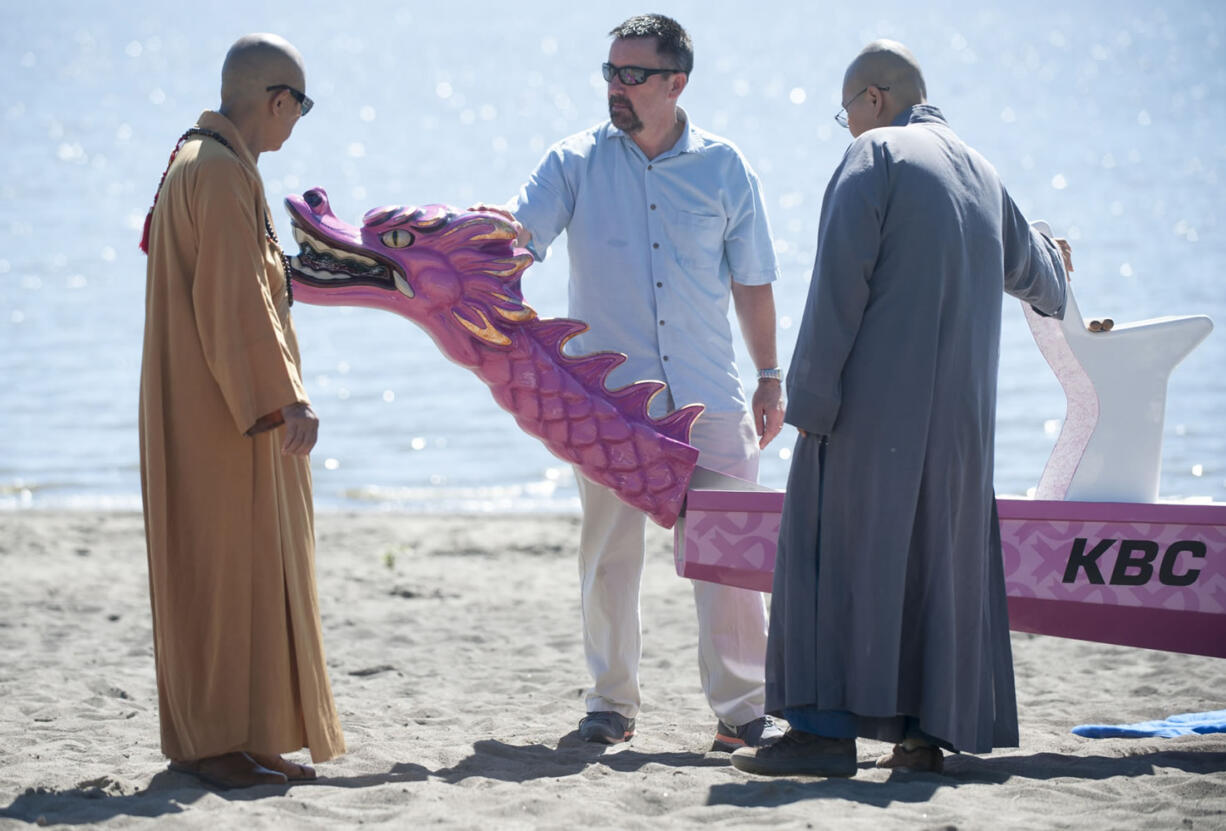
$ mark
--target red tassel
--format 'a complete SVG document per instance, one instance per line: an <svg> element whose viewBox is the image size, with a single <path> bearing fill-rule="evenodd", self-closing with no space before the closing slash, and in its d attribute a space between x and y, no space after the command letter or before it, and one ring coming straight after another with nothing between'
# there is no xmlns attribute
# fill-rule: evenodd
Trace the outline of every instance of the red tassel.
<svg viewBox="0 0 1226 831"><path fill-rule="evenodd" d="M189 129L180 138L171 153L165 170L162 175L151 206L145 219L142 236L139 245L141 251L148 255L148 250L153 212L169 169L176 157L184 142L193 134L193 130Z"/></svg>
<svg viewBox="0 0 1226 831"><path fill-rule="evenodd" d="M152 207L147 214L143 226L143 231L139 246L140 250L147 255L148 251L150 233L153 210Z"/></svg>

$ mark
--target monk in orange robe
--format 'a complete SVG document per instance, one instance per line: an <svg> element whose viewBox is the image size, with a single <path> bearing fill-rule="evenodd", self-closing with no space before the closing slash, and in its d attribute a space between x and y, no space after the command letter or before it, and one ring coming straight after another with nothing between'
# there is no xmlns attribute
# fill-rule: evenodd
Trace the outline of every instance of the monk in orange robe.
<svg viewBox="0 0 1226 831"><path fill-rule="evenodd" d="M302 58L291 44L274 35L249 35L236 42L224 60L220 111L204 113L182 140L166 172L147 227L147 297L139 414L142 480L162 746L172 767L224 788L316 778L314 769L282 759L281 754L308 748L315 763L344 753L344 742L326 673L314 572L313 510L308 456L319 426L303 385L297 341L289 311L292 294L256 163L261 152L278 150L309 107Z"/></svg>

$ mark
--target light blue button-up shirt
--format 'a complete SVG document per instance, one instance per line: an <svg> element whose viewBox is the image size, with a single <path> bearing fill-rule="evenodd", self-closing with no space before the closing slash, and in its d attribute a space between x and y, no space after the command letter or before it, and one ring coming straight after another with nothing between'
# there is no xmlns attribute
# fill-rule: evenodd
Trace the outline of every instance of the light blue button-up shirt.
<svg viewBox="0 0 1226 831"><path fill-rule="evenodd" d="M532 254L542 260L549 245L565 229L570 268L569 313L591 327L572 342L567 352L619 351L629 358L609 376L609 386L615 388L637 380L660 379L668 382L671 402L658 395L651 410L658 415L663 406L702 403L713 413L745 409L745 400L734 359L729 310L732 280L745 285L767 284L778 278L778 267L758 179L738 149L729 142L689 124L674 147L649 161L631 137L608 122L565 139L551 148L510 206L532 237Z"/></svg>

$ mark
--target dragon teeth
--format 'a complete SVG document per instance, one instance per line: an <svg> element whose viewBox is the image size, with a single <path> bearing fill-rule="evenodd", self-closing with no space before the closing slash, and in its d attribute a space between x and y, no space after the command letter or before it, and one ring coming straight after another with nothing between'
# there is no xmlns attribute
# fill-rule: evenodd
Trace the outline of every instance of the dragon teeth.
<svg viewBox="0 0 1226 831"><path fill-rule="evenodd" d="M412 298L415 296L412 288L407 282L401 273L397 270L393 270L393 276L394 282L398 290L408 298Z"/></svg>
<svg viewBox="0 0 1226 831"><path fill-rule="evenodd" d="M339 274L309 267L302 263L300 257L294 256L291 260L291 264L294 269L299 272L313 278L324 281L340 281L348 279L349 275Z"/></svg>
<svg viewBox="0 0 1226 831"><path fill-rule="evenodd" d="M319 254L324 254L337 260L354 262L369 268L377 267L379 263L373 259L344 249L334 248L324 241L308 233L298 226L293 225L293 234L296 241L303 246L308 246Z"/></svg>

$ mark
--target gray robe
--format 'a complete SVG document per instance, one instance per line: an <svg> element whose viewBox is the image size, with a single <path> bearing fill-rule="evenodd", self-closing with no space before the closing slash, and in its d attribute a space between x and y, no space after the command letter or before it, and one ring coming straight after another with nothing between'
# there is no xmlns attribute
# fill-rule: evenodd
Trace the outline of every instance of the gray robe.
<svg viewBox="0 0 1226 831"><path fill-rule="evenodd" d="M853 142L827 188L822 208L816 264L788 380L787 422L805 430L793 454L774 578L767 670L767 711L806 706L855 713L859 736L900 742L909 723L951 749L979 752L1017 744L1018 733L1001 550L993 489L993 448L1002 289L1048 315L1063 315L1065 272L1057 247L1029 227L988 162L958 139L935 106L919 105L903 113L891 126L868 131Z"/></svg>

